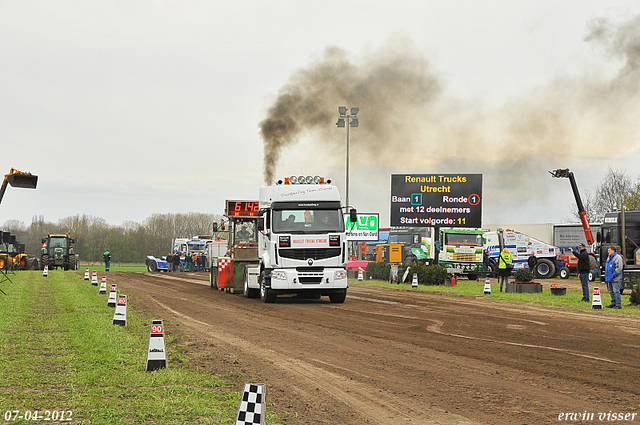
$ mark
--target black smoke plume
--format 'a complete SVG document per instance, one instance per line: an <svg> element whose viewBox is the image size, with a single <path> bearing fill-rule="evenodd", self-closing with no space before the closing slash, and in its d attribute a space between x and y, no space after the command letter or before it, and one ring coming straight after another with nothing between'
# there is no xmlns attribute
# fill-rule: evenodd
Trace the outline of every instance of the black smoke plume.
<svg viewBox="0 0 640 425"><path fill-rule="evenodd" d="M503 186L506 190L530 186L529 174L538 174L540 164L553 163L559 154L566 158L598 157L606 149L619 155L638 148L640 113L640 16L618 25L601 19L589 22L584 40L600 49L607 57L621 62L619 72L608 79L586 71L582 76L557 78L496 108L489 108L480 102L465 102L445 96L442 80L436 76L427 59L408 40L394 39L378 50L357 58L336 47L327 47L322 55L304 68L295 71L279 92L265 119L259 125L264 144L264 179L268 184L274 181L274 173L284 149L297 142L302 135L311 135L320 147L344 144L344 137L336 137L337 106L360 106L358 136L352 140L368 147L359 151L358 161L381 166L397 164L408 170L435 168L444 173L462 163L475 164L475 172L492 172L501 160L518 161L521 179L508 179Z"/></svg>

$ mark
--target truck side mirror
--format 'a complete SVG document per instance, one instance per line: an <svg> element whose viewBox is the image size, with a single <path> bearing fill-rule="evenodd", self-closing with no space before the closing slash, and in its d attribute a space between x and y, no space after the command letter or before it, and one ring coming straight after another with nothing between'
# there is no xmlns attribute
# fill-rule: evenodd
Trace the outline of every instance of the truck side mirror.
<svg viewBox="0 0 640 425"><path fill-rule="evenodd" d="M218 224L217 222L213 222L212 229L214 233L218 232Z"/></svg>
<svg viewBox="0 0 640 425"><path fill-rule="evenodd" d="M269 229L270 227L270 218L269 209L264 208L266 209L260 209L259 211L258 230L260 231L264 231Z"/></svg>
<svg viewBox="0 0 640 425"><path fill-rule="evenodd" d="M46 238L42 238L41 243L45 244L44 243L46 242Z"/></svg>
<svg viewBox="0 0 640 425"><path fill-rule="evenodd" d="M264 219L265 221L264 215L260 215L257 221L257 229L259 232L263 232L265 227L264 224Z"/></svg>
<svg viewBox="0 0 640 425"><path fill-rule="evenodd" d="M357 213L356 209L352 208L349 213L350 215L350 221L353 223L357 223Z"/></svg>
<svg viewBox="0 0 640 425"><path fill-rule="evenodd" d="M601 243L602 239L601 233L599 230L596 234L596 241L599 243Z"/></svg>

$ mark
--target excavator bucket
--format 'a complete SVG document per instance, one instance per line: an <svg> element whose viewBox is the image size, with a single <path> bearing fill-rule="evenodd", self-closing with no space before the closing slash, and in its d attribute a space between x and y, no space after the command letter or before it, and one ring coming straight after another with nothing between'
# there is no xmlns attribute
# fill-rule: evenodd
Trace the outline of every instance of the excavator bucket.
<svg viewBox="0 0 640 425"><path fill-rule="evenodd" d="M21 174L15 173L7 176L7 180L9 184L13 187L25 188L36 189L37 185L38 176L29 174Z"/></svg>

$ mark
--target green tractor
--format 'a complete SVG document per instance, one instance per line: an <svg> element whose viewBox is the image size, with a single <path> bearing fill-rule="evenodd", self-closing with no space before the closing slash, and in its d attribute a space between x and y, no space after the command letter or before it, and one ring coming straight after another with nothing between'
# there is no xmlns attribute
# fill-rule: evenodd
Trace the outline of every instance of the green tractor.
<svg viewBox="0 0 640 425"><path fill-rule="evenodd" d="M77 261L72 244L76 243L78 239L74 239L69 236L70 231L63 235L55 235L47 234L46 237L42 239L42 248L40 266L42 270L46 266L51 270L61 267L65 270L77 270Z"/></svg>

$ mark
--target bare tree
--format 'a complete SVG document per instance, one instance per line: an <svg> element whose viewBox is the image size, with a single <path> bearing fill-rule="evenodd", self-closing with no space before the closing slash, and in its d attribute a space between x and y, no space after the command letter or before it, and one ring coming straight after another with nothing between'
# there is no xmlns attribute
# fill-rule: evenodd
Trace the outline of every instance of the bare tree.
<svg viewBox="0 0 640 425"><path fill-rule="evenodd" d="M635 188L627 194L624 201L624 205L626 209L631 210L640 210L640 183L636 183Z"/></svg>
<svg viewBox="0 0 640 425"><path fill-rule="evenodd" d="M607 172L596 190L595 206L598 214L602 216L607 212L621 209L625 197L634 189L634 185L630 176L624 171L609 167Z"/></svg>
<svg viewBox="0 0 640 425"><path fill-rule="evenodd" d="M586 190L583 192L581 192L581 200L587 216L589 223L593 223L602 222L605 214L598 209L597 204L598 204L596 195L592 192ZM571 213L571 217L570 222L580 222L580 217L577 205L574 201L570 207Z"/></svg>

